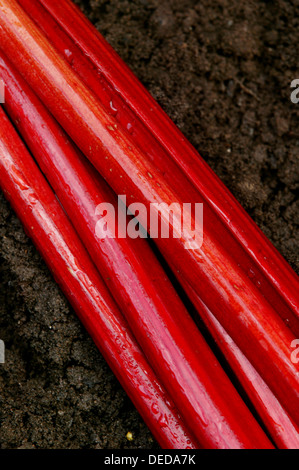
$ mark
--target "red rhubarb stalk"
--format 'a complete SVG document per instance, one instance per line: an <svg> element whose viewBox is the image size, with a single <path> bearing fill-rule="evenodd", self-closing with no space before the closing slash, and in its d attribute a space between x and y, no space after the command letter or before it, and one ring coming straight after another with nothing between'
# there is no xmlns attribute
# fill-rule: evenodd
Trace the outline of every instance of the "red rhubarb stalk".
<svg viewBox="0 0 299 470"><path fill-rule="evenodd" d="M185 427L168 395L161 386L132 335L127 324L110 295L69 220L60 206L54 194L1 108L0 109L0 186L26 229L26 233L31 237L75 311L141 415L162 447L167 448L197 448L198 444Z"/></svg>
<svg viewBox="0 0 299 470"><path fill-rule="evenodd" d="M210 310L206 307L200 298L186 282L184 288L204 322L208 330L234 373L236 378L241 385L264 424L270 435L278 448L293 449L299 449L299 429L290 418L275 396L261 377L228 334L217 320Z"/></svg>
<svg viewBox="0 0 299 470"><path fill-rule="evenodd" d="M190 202L207 202L207 198L202 197L175 162L150 131L136 115L129 105L115 89L105 76L105 66L100 73L97 64L93 64L77 45L38 0L18 0L18 2L43 32L61 55L63 56L84 82L95 94L108 111L113 115L119 124L131 134L136 144L143 150L145 154L155 165L164 176L165 180L173 185L181 198ZM297 338L299 334L299 322L298 317L286 303L275 285L269 281L263 270L259 268L250 254L227 227L209 204L205 204L205 223L216 233L222 233L222 247L228 251L227 256L233 257L255 285L256 285L294 333ZM53 6L55 16L59 15L60 9Z"/></svg>
<svg viewBox="0 0 299 470"><path fill-rule="evenodd" d="M145 240L125 238L121 239L108 237L98 240L95 235L97 222L97 207L101 202L113 204L114 199L103 180L100 185L95 182L94 172L84 160L77 150L18 73L13 69L4 55L0 59L0 74L6 86L6 94L5 107L21 133L74 225L127 320L134 334L152 366L169 392L188 425L203 447L214 448L262 447L269 444L268 440L252 417L206 344L195 324L191 319Z"/></svg>
<svg viewBox="0 0 299 470"><path fill-rule="evenodd" d="M106 91L100 80L99 80L95 70L84 55L57 24L48 12L42 7L38 1L32 0L18 0L24 9L26 6L26 11L30 10L30 13L34 20L44 31L52 42L61 53L65 53L65 57L70 60L71 65L80 73L81 78L85 80L90 87L97 94L100 89L100 94ZM260 387L261 378L257 379L258 375L254 369L247 364L248 362L244 356L242 359L242 353L238 351L240 358L240 373L244 372L244 380L254 391L253 398L258 397L257 403L262 402L262 406L266 402L265 411L266 419L269 413L271 419L270 423L273 428L272 437L277 440L277 444L282 446L291 448L298 445L298 437L295 430L288 417L284 418L286 412L282 413L282 408L278 405L274 407L270 405L271 400L276 404L277 401L266 385ZM227 347L228 343L224 330L222 332L219 323L216 331L223 340L219 344ZM273 427L273 416L280 424ZM228 360L233 352L228 350L226 356ZM280 411L281 419L277 419L277 407ZM107 95L108 103L111 96L111 90ZM248 378L246 382L246 373L249 370ZM253 376L255 380L251 380ZM180 185L182 180L179 180ZM281 424L282 421L285 427ZM238 350L236 346L233 347Z"/></svg>
<svg viewBox="0 0 299 470"><path fill-rule="evenodd" d="M118 109L119 119L129 128L142 149L149 148L148 153L158 165L164 161L156 152L166 152L183 171L204 199L212 208L236 240L250 257L251 263L240 258L241 263L243 260L247 275L268 297L275 307L279 301L277 309L284 320L298 330L298 325L294 317L299 318L299 301L298 297L299 285L298 277L233 196L184 136L158 105L118 55L74 4L71 0L63 0L59 2L53 2L49 0L39 0L95 66L104 90L99 90L102 99L113 96L113 107ZM73 63L79 73L84 66L79 63ZM173 177L172 167L163 166L170 173L169 178ZM75 60L76 50L69 60ZM27 4L29 0L21 0L22 4ZM145 139L144 128L147 127L147 136ZM283 298L286 305L281 304ZM263 274L260 280L259 272ZM26 9L30 12L30 7Z"/></svg>
<svg viewBox="0 0 299 470"><path fill-rule="evenodd" d="M38 29L14 0L0 0L0 31L1 47L11 58L31 87L35 90L58 121L112 187L117 194L126 194L128 198L143 203L149 211L151 203L166 204L161 210L161 222L164 227L169 225L169 214L167 207L180 199L140 150L98 101L57 53ZM194 234L189 232L184 232L181 237L170 239L158 238L156 242L166 259L170 260L179 272L190 284L262 376L294 420L299 424L299 388L298 365L291 363L290 350L294 336L254 285L249 287L247 277L233 260L228 259L221 245L221 240L205 230L204 244L198 243L193 250L187 249ZM175 211L171 227L176 232L181 218L180 213ZM142 225L146 226L146 218L139 216Z"/></svg>

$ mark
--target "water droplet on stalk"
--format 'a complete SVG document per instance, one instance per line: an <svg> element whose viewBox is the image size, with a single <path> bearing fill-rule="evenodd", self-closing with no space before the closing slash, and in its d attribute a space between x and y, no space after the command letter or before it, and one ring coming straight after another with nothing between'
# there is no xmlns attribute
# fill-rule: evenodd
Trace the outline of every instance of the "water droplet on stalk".
<svg viewBox="0 0 299 470"><path fill-rule="evenodd" d="M116 115L118 111L118 109L113 105L113 101L110 101L110 107L113 114Z"/></svg>
<svg viewBox="0 0 299 470"><path fill-rule="evenodd" d="M127 129L129 133L132 133L133 131L133 127L131 123L128 123L127 125Z"/></svg>

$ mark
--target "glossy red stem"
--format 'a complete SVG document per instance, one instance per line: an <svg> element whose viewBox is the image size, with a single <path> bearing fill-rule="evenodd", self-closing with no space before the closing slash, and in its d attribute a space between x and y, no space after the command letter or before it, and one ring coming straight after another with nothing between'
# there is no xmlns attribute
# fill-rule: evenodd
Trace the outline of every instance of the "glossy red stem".
<svg viewBox="0 0 299 470"><path fill-rule="evenodd" d="M18 0L18 2L31 17L59 52L68 62L84 82L95 94L110 113L115 116L118 123L131 134L135 142L154 163L164 177L166 181L172 183L181 198L190 202L209 202L208 198L197 191L176 163L172 157L150 131L134 111L130 101L125 100L120 92L115 90L114 83L110 83L107 78L106 68L107 62L102 63L103 54L107 58L105 46L109 48L105 42L99 43L98 38L92 37L102 49L102 56L97 55L97 61L92 62L74 42L75 31L73 22L68 29L69 22L67 22L66 29L73 36L70 37L38 0ZM274 285L256 263L249 250L245 250L243 245L227 226L217 212L213 210L211 204L205 204L205 221L215 233L222 233L222 245L227 251L227 256L234 257L252 282L256 285L294 333L297 338L299 334L299 322L297 314L286 303L276 285ZM63 9L56 5L52 5L48 8L63 25L65 17ZM115 64L111 60L111 68L115 68ZM88 45L85 40L84 45L88 50ZM123 63L119 57L119 67ZM128 71L125 67L124 77ZM73 15L77 13L71 8Z"/></svg>
<svg viewBox="0 0 299 470"><path fill-rule="evenodd" d="M221 233L222 245L227 252L227 257L233 257L250 279L259 289L291 329L297 338L299 334L299 318L285 301L276 285L274 285L256 263L249 250L245 250L243 245L227 226L216 211L208 203L209 199L194 187L172 157L150 131L139 117L134 113L131 103L123 98L121 92L115 90L114 83L110 83L107 77L106 69L107 61L101 67L103 55L106 55L105 41L100 44L96 37L92 36L102 49L102 56L97 55L97 61L92 62L74 42L75 28L70 30L71 38L65 31L42 5L39 0L18 0L18 2L43 32L58 51L78 74L83 82L94 92L109 113L113 115L119 124L130 133L134 141L145 154L155 165L168 183L172 184L181 199L190 202L205 202L205 224L216 233ZM65 17L63 12L58 5L52 5L49 9L62 24ZM75 23L71 23L70 28L75 27ZM123 63L119 57L119 67ZM72 7L70 13L76 14ZM124 77L128 71L125 67ZM110 66L115 66L113 61ZM59 16L62 11L63 17Z"/></svg>
<svg viewBox="0 0 299 470"><path fill-rule="evenodd" d="M170 175L175 187L181 189L180 195L188 195L188 200L195 200L192 191L188 190L190 183L177 170L169 156L157 142L153 136L120 95L115 90L105 77L105 68L98 68L102 63L101 57L97 56L98 62L93 64L46 9L42 7L38 0L17 0L59 52L69 63L88 87L89 87L123 127L130 131L135 141L148 157L154 161L167 179ZM282 448L298 448L299 444L298 430L269 388L212 314L204 305L196 294L185 286L185 291L189 291L189 295L214 338L269 431L275 443ZM275 286L268 281L263 272L259 270L254 274L253 268L254 262L247 251L241 250L237 239L231 236L229 242L224 236L226 227L213 218L206 210L205 215L216 231L222 234L222 239L230 249L235 258L239 260L242 267L259 287L264 296L269 300L291 328L296 336L298 335L298 319L282 300L280 293ZM106 49L105 44L100 44L104 54ZM119 66L123 63L119 57ZM179 176L173 181L173 175Z"/></svg>
<svg viewBox="0 0 299 470"><path fill-rule="evenodd" d="M133 124L130 130L142 149L148 148L148 153L158 166L161 164L162 171L169 172L169 179L173 178L173 167L165 165L165 153L182 169L190 181L224 224L235 240L245 252L251 260L243 260L242 255L237 254L237 259L244 265L247 275L264 293L268 294L274 306L279 301L278 310L284 319L298 329L298 325L294 319L299 317L299 278L284 259L269 241L221 181L164 112L118 55L71 0L56 2L49 0L38 0L51 14L62 28L90 60L97 70L96 78L100 76L101 85L98 92L107 106L112 96L113 108L118 108L118 116L123 125ZM82 70L83 75L90 68L76 61L77 51L71 48L72 53L70 60L78 73ZM22 0L23 5L29 0ZM90 80L91 87L95 83ZM281 304L283 298L285 305Z"/></svg>
<svg viewBox="0 0 299 470"><path fill-rule="evenodd" d="M111 186L117 194L126 194L128 199L141 202L149 209L151 203L166 203L166 207L179 200L176 194L160 175L155 166L148 161L140 150L109 114L57 53L15 1L9 0L0 0L0 31L1 45L33 89L37 92L51 112ZM191 236L189 232L183 233L181 238L168 239L158 238L156 242L166 259L171 260L176 269L190 284L265 380L295 421L299 423L299 388L298 365L292 363L290 357L290 346L294 338L292 334L261 294L254 286L248 287L248 278L233 260L228 259L221 246L221 241L214 238L215 234L208 233L205 229L204 243L193 250L187 249ZM161 212L162 224L167 225L168 215L167 209L163 208ZM174 227L176 231L176 222L180 216L174 213ZM140 216L141 224L146 226L146 220Z"/></svg>
<svg viewBox="0 0 299 470"><path fill-rule="evenodd" d="M188 200L197 201L189 189L191 183L178 172L171 159L140 119L136 116L124 99L115 90L105 77L105 68L100 70L98 64L93 64L75 43L73 39L67 34L38 0L18 0L18 2L44 33L58 51L68 62L84 82L95 94L105 106L108 111L114 115L119 123L130 132L141 149L155 162L166 177L179 175L174 182L174 187L180 188L182 196L188 194ZM266 384L212 314L204 305L198 296L185 284L185 291L189 291L189 295L212 335L269 431L271 436L279 448L299 448L299 432L287 414ZM275 306L277 311L285 318L292 318L292 312L281 299L280 294L260 271L254 277L252 269L253 261L247 251L241 252L235 238L231 237L228 245L236 258L242 263L242 267L246 270L245 263L249 264L247 270L255 282L260 284L260 290ZM215 223L219 220L212 217L211 213L207 218L207 210L205 210L205 216L217 232L223 234L226 229L225 224L221 227ZM294 334L298 333L298 325L297 316L292 325ZM99 43L104 53L107 47L105 43ZM102 57L97 56L100 62ZM121 58L118 63L121 67ZM92 32L93 38L96 33Z"/></svg>
<svg viewBox="0 0 299 470"><path fill-rule="evenodd" d="M299 449L299 429L290 418L288 414L264 381L225 330L191 287L187 283L183 286L185 290L206 326L235 375L240 384L257 412L273 440L278 448L287 449Z"/></svg>
<svg viewBox="0 0 299 470"><path fill-rule="evenodd" d="M110 295L69 220L60 206L54 194L6 116L1 106L0 111L0 185L5 195L25 227L26 232L32 239L75 311L143 418L157 440L163 448L198 448L197 442L186 429L171 400L157 379L131 333L127 324Z"/></svg>
<svg viewBox="0 0 299 470"><path fill-rule="evenodd" d="M113 196L103 180L99 185L95 181L94 171L71 144L62 130L16 71L11 66L3 55L0 59L0 74L6 86L6 100L4 105L32 152L65 209L127 320L134 334L157 374L177 405L186 422L202 446L210 448L241 448L266 446L270 443L247 409L206 344L194 323L191 319L145 240L138 240L111 238L97 239L95 235L97 220L96 212L99 203L108 203L115 204Z"/></svg>

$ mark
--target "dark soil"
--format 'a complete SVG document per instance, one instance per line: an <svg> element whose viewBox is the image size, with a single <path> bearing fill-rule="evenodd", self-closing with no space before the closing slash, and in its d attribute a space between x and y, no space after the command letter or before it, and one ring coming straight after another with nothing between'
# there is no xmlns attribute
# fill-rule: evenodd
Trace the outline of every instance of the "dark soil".
<svg viewBox="0 0 299 470"><path fill-rule="evenodd" d="M191 0L93 0L80 2L85 12L217 173L293 267L298 272L298 233L299 141L298 106L290 101L290 81L299 77L298 62L299 26L298 0L289 1ZM0 307L0 338L6 342L6 364L0 366L0 448L154 448L158 446L67 303L7 202L0 196L0 268L1 274ZM130 442L125 438L128 431L133 432L134 440Z"/></svg>

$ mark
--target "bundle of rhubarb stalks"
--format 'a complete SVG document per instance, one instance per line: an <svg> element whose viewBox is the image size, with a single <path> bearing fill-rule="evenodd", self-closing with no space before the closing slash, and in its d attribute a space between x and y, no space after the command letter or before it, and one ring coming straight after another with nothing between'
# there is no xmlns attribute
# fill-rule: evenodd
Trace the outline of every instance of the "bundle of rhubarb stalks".
<svg viewBox="0 0 299 470"><path fill-rule="evenodd" d="M167 449L226 448L299 448L299 366L293 353L299 337L299 284L297 276L213 172L104 39L70 0L0 0L0 77L5 85L5 101L0 110L0 186L79 317L160 445ZM114 231L113 211L127 225L133 217L118 205L118 195L126 196L127 205L135 203L138 227L148 227L148 214L155 210L162 230L169 224L172 236L132 237ZM203 205L203 240L194 212L190 211L190 229L177 233L183 203Z"/></svg>

